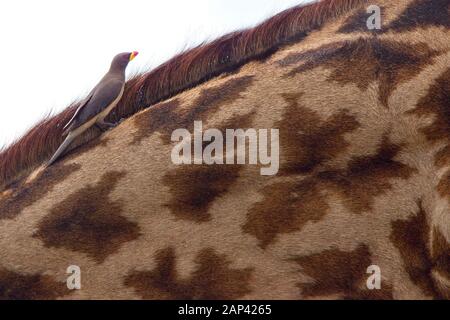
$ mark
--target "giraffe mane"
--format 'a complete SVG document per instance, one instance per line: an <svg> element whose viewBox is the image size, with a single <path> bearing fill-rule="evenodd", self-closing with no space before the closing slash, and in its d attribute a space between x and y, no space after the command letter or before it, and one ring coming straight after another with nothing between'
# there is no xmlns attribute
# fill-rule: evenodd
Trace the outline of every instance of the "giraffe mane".
<svg viewBox="0 0 450 320"><path fill-rule="evenodd" d="M269 56L283 46L300 39L310 32L318 29L326 22L330 21L351 10L365 4L368 0L324 0L306 5L300 5L284 11L270 18L256 27L228 34L208 43L200 45L185 52L181 53L154 69L134 77L127 81L124 93L121 101L109 118L113 121L129 117L137 112L215 77L227 72L232 72L250 61L263 59ZM13 182L23 177L50 157L62 141L63 126L72 116L78 105L76 101L55 116L47 116L38 123L20 138L0 152L0 191Z"/></svg>

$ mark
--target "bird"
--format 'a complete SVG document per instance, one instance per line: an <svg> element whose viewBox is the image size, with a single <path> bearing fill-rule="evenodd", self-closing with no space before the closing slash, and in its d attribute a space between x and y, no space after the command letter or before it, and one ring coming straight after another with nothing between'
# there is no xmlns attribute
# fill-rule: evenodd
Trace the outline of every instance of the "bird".
<svg viewBox="0 0 450 320"><path fill-rule="evenodd" d="M125 84L125 71L129 63L139 54L136 50L132 52L126 52L117 54L113 59L109 70L87 96L85 99L80 102L79 106L72 117L63 128L63 135L68 135L52 157L47 163L47 167L53 164L67 148L73 140L94 125L103 131L116 126L116 124L106 122L104 119L118 103L123 95Z"/></svg>

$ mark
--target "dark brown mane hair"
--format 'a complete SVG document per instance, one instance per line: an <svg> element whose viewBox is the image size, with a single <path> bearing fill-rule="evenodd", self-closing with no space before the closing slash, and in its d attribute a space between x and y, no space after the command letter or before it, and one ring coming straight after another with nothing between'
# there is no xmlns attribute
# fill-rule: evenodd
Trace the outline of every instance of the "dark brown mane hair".
<svg viewBox="0 0 450 320"><path fill-rule="evenodd" d="M122 100L110 116L110 120L115 121L122 118L126 118L141 110L184 91L223 73L235 70L250 61L267 57L282 46L305 37L309 32L319 29L325 22L330 21L350 10L361 7L368 0L324 0L304 6L297 6L282 12L253 28L229 34L207 44L196 47L178 55L153 70L137 76L127 81L125 90ZM58 114L44 119L32 128L18 140L0 153L0 190L9 184L28 173L50 157L63 140L62 133L62 128L72 116L78 105L74 103ZM85 140L91 139L96 135L90 132Z"/></svg>

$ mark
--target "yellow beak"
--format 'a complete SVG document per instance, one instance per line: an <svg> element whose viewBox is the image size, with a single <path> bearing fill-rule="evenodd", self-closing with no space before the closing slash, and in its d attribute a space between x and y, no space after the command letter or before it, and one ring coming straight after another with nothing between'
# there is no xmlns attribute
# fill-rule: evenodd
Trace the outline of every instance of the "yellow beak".
<svg viewBox="0 0 450 320"><path fill-rule="evenodd" d="M132 61L139 53L137 51L133 51L130 56L129 60Z"/></svg>

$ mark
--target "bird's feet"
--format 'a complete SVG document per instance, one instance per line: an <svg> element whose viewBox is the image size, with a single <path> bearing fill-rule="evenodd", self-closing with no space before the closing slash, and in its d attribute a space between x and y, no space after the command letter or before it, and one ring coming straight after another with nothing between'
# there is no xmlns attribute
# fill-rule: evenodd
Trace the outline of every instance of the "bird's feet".
<svg viewBox="0 0 450 320"><path fill-rule="evenodd" d="M108 129L116 127L118 124L102 121L97 123L96 122L96 126L103 132L108 130Z"/></svg>

